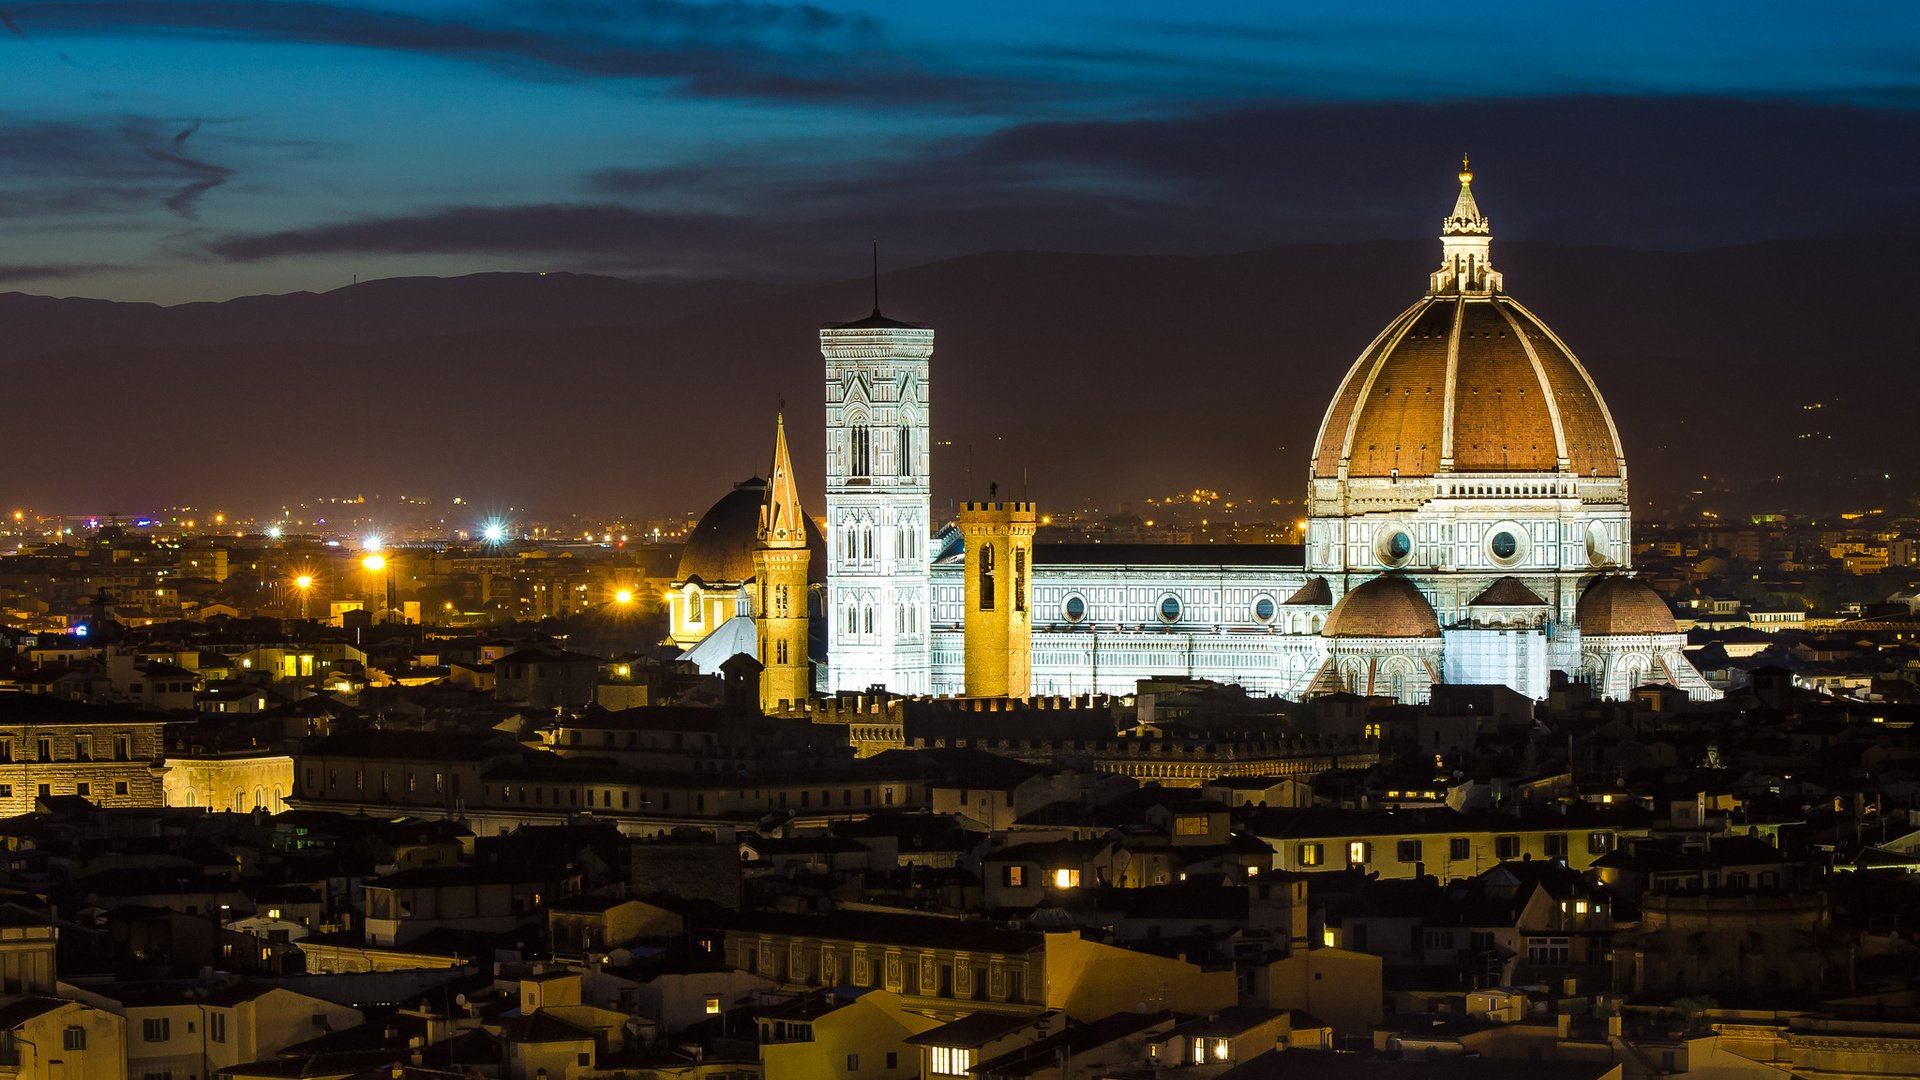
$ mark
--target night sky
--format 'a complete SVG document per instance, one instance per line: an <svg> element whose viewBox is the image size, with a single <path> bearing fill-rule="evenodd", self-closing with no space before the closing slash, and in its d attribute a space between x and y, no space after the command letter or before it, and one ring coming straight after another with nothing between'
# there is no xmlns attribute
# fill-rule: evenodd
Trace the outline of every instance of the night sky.
<svg viewBox="0 0 1920 1080"><path fill-rule="evenodd" d="M1499 237L1678 249L1909 228L1920 208L1920 6L1913 3L1468 4L1206 3L789 4L647 0L370 4L73 1L0 7L0 289L166 302L340 286L359 278L501 270L585 270L633 277L819 281L850 277L874 236L897 266L990 249L1206 254L1288 243L1428 235L1444 209L1446 172L1462 151L1472 152Z"/></svg>

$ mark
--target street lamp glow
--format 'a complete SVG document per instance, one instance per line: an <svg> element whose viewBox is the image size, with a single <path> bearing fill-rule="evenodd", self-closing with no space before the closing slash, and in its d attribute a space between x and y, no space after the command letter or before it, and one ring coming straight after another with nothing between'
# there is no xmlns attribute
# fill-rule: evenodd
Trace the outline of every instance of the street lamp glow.
<svg viewBox="0 0 1920 1080"><path fill-rule="evenodd" d="M482 531L482 537L487 543L496 544L503 542L506 538L507 532L505 525L498 521L490 521L484 524Z"/></svg>
<svg viewBox="0 0 1920 1080"><path fill-rule="evenodd" d="M377 573L385 568L387 560L381 555L376 553L367 555L362 561L362 566L368 571Z"/></svg>
<svg viewBox="0 0 1920 1080"><path fill-rule="evenodd" d="M301 574L295 580L295 584L299 589L304 590L311 588L314 580L311 575Z"/></svg>
<svg viewBox="0 0 1920 1080"><path fill-rule="evenodd" d="M378 553L384 548L384 539L378 534L371 534L362 539L361 547L364 551Z"/></svg>
<svg viewBox="0 0 1920 1080"><path fill-rule="evenodd" d="M283 534L281 527L277 526L270 526L264 531L268 539L275 540L280 540Z"/></svg>
<svg viewBox="0 0 1920 1080"><path fill-rule="evenodd" d="M622 588L616 591L614 598L617 603L623 605L632 603L633 599L633 594L631 590Z"/></svg>

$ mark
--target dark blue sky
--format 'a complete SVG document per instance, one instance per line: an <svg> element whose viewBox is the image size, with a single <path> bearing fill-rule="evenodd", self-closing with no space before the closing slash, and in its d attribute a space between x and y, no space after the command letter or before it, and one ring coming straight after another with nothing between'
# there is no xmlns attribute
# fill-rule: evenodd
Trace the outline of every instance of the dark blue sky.
<svg viewBox="0 0 1920 1080"><path fill-rule="evenodd" d="M1910 228L1920 203L1920 4L1520 3L1017 3L818 5L668 0L423 0L414 4L277 3L252 0L0 2L0 289L169 301L339 286L360 278L509 269L589 270L633 276L806 280L850 276L877 235L896 265L992 248L1191 253L1417 234L1437 228L1456 155L1473 153L1484 203L1500 236L1665 247L1731 244L1785 236Z"/></svg>

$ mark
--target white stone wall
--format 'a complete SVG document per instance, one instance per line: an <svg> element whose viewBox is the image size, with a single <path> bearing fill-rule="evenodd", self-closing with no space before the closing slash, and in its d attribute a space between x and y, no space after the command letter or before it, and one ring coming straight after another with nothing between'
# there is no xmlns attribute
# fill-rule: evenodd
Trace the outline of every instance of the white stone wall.
<svg viewBox="0 0 1920 1080"><path fill-rule="evenodd" d="M1310 615L1283 603L1304 583L1306 574L1298 567L1138 566L1066 566L1041 564L1034 567L1032 669L1034 694L1132 693L1142 678L1204 678L1241 685L1250 692L1298 697L1324 653ZM956 562L932 568L934 604L933 693L960 694L964 686L962 631L964 568ZM1171 596L1179 606L1178 618L1166 620L1161 606ZM1079 600L1079 619L1070 618L1069 600Z"/></svg>

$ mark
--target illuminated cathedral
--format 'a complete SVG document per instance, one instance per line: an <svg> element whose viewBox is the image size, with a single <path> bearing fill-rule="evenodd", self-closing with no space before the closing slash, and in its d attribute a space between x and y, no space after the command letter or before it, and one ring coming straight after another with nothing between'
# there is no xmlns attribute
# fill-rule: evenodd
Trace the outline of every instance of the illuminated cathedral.
<svg viewBox="0 0 1920 1080"><path fill-rule="evenodd" d="M1006 697L1133 692L1139 679L1208 679L1295 699L1342 691L1424 702L1433 683L1500 684L1541 699L1558 671L1616 699L1647 683L1667 683L1703 700L1717 694L1683 656L1684 640L1665 601L1632 575L1627 463L1612 416L1587 370L1542 320L1509 296L1490 258L1491 232L1463 163L1455 205L1441 226L1442 259L1421 296L1360 352L1326 410L1308 467L1309 512L1304 546L1036 543L1033 503L969 503L937 532L931 511L929 422L934 330L881 315L822 328L826 438L824 527L816 538L802 511L780 430L769 480L741 484L700 521L670 592L673 639L706 667L748 650L769 668L770 706L805 692L861 691ZM776 596L811 596L808 607L769 608ZM792 530L775 539L765 525L777 517Z"/></svg>

